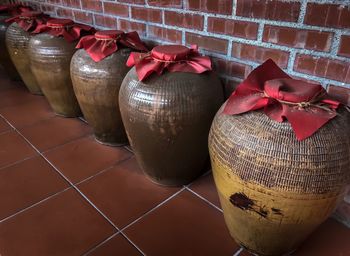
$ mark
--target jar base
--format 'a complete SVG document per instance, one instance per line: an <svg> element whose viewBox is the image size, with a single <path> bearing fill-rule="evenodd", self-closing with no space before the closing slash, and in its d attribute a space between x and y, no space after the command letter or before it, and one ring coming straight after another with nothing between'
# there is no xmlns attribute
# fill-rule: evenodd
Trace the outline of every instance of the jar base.
<svg viewBox="0 0 350 256"><path fill-rule="evenodd" d="M190 184L194 179L189 181L183 182L161 182L157 180L154 179L146 173L144 171L144 173L147 178L148 179L153 183L160 186L165 187L179 187Z"/></svg>
<svg viewBox="0 0 350 256"><path fill-rule="evenodd" d="M289 256L293 254L293 253L297 251L297 249L293 249L292 251L282 254L274 255L269 254L265 254L257 253L256 251L252 250L241 244L240 245L240 246L251 254L255 256Z"/></svg>
<svg viewBox="0 0 350 256"><path fill-rule="evenodd" d="M58 113L55 112L55 115L60 117L69 118L78 118L82 115L66 115Z"/></svg>
<svg viewBox="0 0 350 256"><path fill-rule="evenodd" d="M128 145L128 143L124 142L126 143L119 143L107 142L99 140L96 136L95 139L95 140L100 144L113 147L122 147Z"/></svg>

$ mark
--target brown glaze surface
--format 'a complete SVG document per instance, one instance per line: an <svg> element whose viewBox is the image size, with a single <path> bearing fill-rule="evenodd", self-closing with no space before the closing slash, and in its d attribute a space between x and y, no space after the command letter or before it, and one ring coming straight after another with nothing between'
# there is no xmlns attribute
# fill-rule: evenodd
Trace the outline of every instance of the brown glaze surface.
<svg viewBox="0 0 350 256"><path fill-rule="evenodd" d="M73 88L70 75L70 62L72 57L76 50L75 49L76 42L69 43L62 37L57 37L44 33L33 36L29 43L29 53L32 70L43 92L56 114L68 117L78 117L81 113Z"/></svg>
<svg viewBox="0 0 350 256"><path fill-rule="evenodd" d="M161 76L153 75L143 82L139 81L134 67L124 79L119 96L120 109L129 140L137 159L145 173L154 181L161 184L176 186L189 183L203 172L208 155L207 140L210 127L213 117L223 101L223 91L219 79L212 73L199 74L185 73L174 73L166 72Z"/></svg>
<svg viewBox="0 0 350 256"><path fill-rule="evenodd" d="M121 145L127 143L127 138L121 117L118 100L119 90L122 82L129 69L125 64L131 51L130 49L122 49L111 55L99 62L94 62L84 49L76 51L71 62L71 75L75 93L85 118L93 128L96 139L103 144L114 145Z"/></svg>
<svg viewBox="0 0 350 256"><path fill-rule="evenodd" d="M34 94L42 94L39 86L37 81L32 72L30 65L28 51L28 47L30 38L32 37L31 34L25 31L20 27L19 27L17 23L12 23L8 28L6 32L6 44L8 51L13 63L14 64L24 83L30 92Z"/></svg>
<svg viewBox="0 0 350 256"><path fill-rule="evenodd" d="M20 77L11 59L6 46L5 39L6 31L9 25L4 21L11 16L1 15L0 16L0 64L4 69L6 73L11 79L16 80L20 80Z"/></svg>

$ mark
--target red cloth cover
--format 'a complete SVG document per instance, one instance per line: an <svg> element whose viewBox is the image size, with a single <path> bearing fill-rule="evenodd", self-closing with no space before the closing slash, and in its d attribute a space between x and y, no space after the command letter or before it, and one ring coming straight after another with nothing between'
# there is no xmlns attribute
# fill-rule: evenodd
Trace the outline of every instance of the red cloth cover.
<svg viewBox="0 0 350 256"><path fill-rule="evenodd" d="M212 70L211 62L210 58L205 56L201 56L198 51L198 47L194 45L190 48L180 45L167 45L163 46L158 46L154 48L151 52L147 53L141 53L135 52L131 53L126 64L130 67L135 66L138 77L140 81L142 81L153 73L155 72L160 76L166 69L170 72L180 72L197 73L201 73Z"/></svg>
<svg viewBox="0 0 350 256"><path fill-rule="evenodd" d="M76 23L69 19L49 19L46 24L42 24L37 27L33 32L34 33L43 33L45 32L57 37L62 36L64 37L66 41L71 42L72 42L80 38L83 31L84 32L93 33L94 29L90 26Z"/></svg>
<svg viewBox="0 0 350 256"><path fill-rule="evenodd" d="M299 141L303 140L309 137L329 121L337 115L336 110L340 103L330 99L322 85L309 83L299 80L293 79L280 69L273 61L269 59L264 63L250 73L248 77L239 85L229 98L225 107L223 113L229 115L234 115L260 109L263 109L266 115L278 122L289 121Z"/></svg>
<svg viewBox="0 0 350 256"><path fill-rule="evenodd" d="M24 12L19 15L13 17L6 20L7 23L11 23L15 22L24 30L28 32L31 31L35 30L37 26L45 23L48 17L41 12L31 11L26 11L28 12Z"/></svg>
<svg viewBox="0 0 350 256"><path fill-rule="evenodd" d="M106 31L99 31L92 35L85 36L81 38L76 48L84 48L86 51L95 62L98 62L117 51L121 47L126 47L141 51L148 51L148 50L143 43L139 37L138 33L136 31L128 33L124 33L123 31L113 30Z"/></svg>
<svg viewBox="0 0 350 256"><path fill-rule="evenodd" d="M4 5L0 5L0 13L7 13L14 16L17 15L18 15L24 12L31 11L32 9L32 8L28 6L24 6L19 4L8 4Z"/></svg>

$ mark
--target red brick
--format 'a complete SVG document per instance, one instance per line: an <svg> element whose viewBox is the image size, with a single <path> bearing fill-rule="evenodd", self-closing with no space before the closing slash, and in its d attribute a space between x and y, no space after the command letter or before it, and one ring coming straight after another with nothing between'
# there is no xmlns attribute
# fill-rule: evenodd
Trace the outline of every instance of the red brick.
<svg viewBox="0 0 350 256"><path fill-rule="evenodd" d="M93 18L91 13L89 13L78 11L73 11L74 15L76 21L84 23L93 24Z"/></svg>
<svg viewBox="0 0 350 256"><path fill-rule="evenodd" d="M145 4L145 0L118 0L118 2L123 3L140 4Z"/></svg>
<svg viewBox="0 0 350 256"><path fill-rule="evenodd" d="M203 30L204 25L204 18L202 15L190 14L187 13L185 14L169 11L165 11L165 24L169 25L182 27L200 30Z"/></svg>
<svg viewBox="0 0 350 256"><path fill-rule="evenodd" d="M335 99L344 104L350 107L350 89L348 88L333 85L329 85L327 90L330 96ZM349 215L349 221L350 219L350 213Z"/></svg>
<svg viewBox="0 0 350 256"><path fill-rule="evenodd" d="M80 8L80 0L62 0L62 5L70 7Z"/></svg>
<svg viewBox="0 0 350 256"><path fill-rule="evenodd" d="M145 36L146 34L146 25L142 23L134 22L133 22L126 20L119 19L118 23L119 21L118 29L128 32L131 31L137 31L140 35L141 36Z"/></svg>
<svg viewBox="0 0 350 256"><path fill-rule="evenodd" d="M114 18L106 16L94 14L95 20L95 24L99 26L106 27L114 29L117 27L117 22L116 18Z"/></svg>
<svg viewBox="0 0 350 256"><path fill-rule="evenodd" d="M286 27L273 26L269 25L265 25L263 36L263 41L283 45L298 48L304 48L312 50L325 51L329 51L331 46L333 33L312 30L298 29Z"/></svg>
<svg viewBox="0 0 350 256"><path fill-rule="evenodd" d="M309 55L299 54L296 58L294 65L294 70L299 72L316 76L323 77L339 81L341 82L350 83L350 62L348 62L320 57L314 57Z"/></svg>
<svg viewBox="0 0 350 256"><path fill-rule="evenodd" d="M167 7L181 8L182 6L182 0L148 0L148 4L152 6L156 6Z"/></svg>
<svg viewBox="0 0 350 256"><path fill-rule="evenodd" d="M159 23L163 22L162 21L162 15L161 10L155 9L144 8L138 7L131 7L131 14L132 18L144 21Z"/></svg>
<svg viewBox="0 0 350 256"><path fill-rule="evenodd" d="M54 6L51 5L41 4L41 11L46 13L47 14L54 14L55 10Z"/></svg>
<svg viewBox="0 0 350 256"><path fill-rule="evenodd" d="M45 2L52 4L61 4L61 0L48 0Z"/></svg>
<svg viewBox="0 0 350 256"><path fill-rule="evenodd" d="M241 21L224 19L222 18L209 17L208 20L208 31L210 32L229 35L232 36L250 39L256 39L257 37L258 29L258 25L257 23Z"/></svg>
<svg viewBox="0 0 350 256"><path fill-rule="evenodd" d="M207 50L225 54L227 53L228 44L228 41L224 39L220 39L213 37L203 36L196 34L186 32L186 43L189 44L196 44L201 48Z"/></svg>
<svg viewBox="0 0 350 256"><path fill-rule="evenodd" d="M350 36L348 35L342 35L339 49L338 54L339 55L347 57L350 57Z"/></svg>
<svg viewBox="0 0 350 256"><path fill-rule="evenodd" d="M148 32L147 34L150 39L158 39L170 42L179 43L183 42L182 41L182 35L181 31L170 29L163 28L161 27L148 25Z"/></svg>
<svg viewBox="0 0 350 256"><path fill-rule="evenodd" d="M239 63L233 61L229 61L222 59L216 58L212 58L214 71L215 70L218 74L223 74L229 76L237 78L243 78L243 79L251 72L252 68L250 65L247 65Z"/></svg>
<svg viewBox="0 0 350 256"><path fill-rule="evenodd" d="M233 9L232 0L186 0L184 1L185 5L184 5L186 9L205 12L221 14L231 15Z"/></svg>
<svg viewBox="0 0 350 256"><path fill-rule="evenodd" d="M277 49L273 49L257 46L238 43L233 43L232 50L232 56L241 59L253 61L260 63L262 63L268 59L270 58L276 62L279 66L283 68L287 67L289 57L289 53L285 51L282 51Z"/></svg>
<svg viewBox="0 0 350 256"><path fill-rule="evenodd" d="M102 10L102 5L101 1L97 0L81 0L82 4L82 8L86 10L89 10L101 12Z"/></svg>
<svg viewBox="0 0 350 256"><path fill-rule="evenodd" d="M73 19L73 14L72 10L63 8L57 8L56 12L58 17L62 17L69 18Z"/></svg>
<svg viewBox="0 0 350 256"><path fill-rule="evenodd" d="M250 18L258 18L262 19L275 20L295 22L297 21L299 16L300 10L300 2L295 2L276 0L237 0L236 15L238 16L242 16Z"/></svg>
<svg viewBox="0 0 350 256"><path fill-rule="evenodd" d="M129 15L128 6L122 4L118 4L109 2L104 2L104 12L108 14L112 14L124 17L128 17Z"/></svg>
<svg viewBox="0 0 350 256"><path fill-rule="evenodd" d="M339 28L350 28L350 10L349 6L338 5L334 4L328 4L308 3L304 21L305 24L320 26L332 27Z"/></svg>

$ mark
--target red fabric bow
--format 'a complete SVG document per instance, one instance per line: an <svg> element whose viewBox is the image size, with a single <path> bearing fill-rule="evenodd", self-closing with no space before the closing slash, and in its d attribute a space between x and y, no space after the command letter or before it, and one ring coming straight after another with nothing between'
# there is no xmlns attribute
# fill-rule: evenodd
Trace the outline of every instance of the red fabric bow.
<svg viewBox="0 0 350 256"><path fill-rule="evenodd" d="M32 8L28 6L24 6L19 4L8 4L6 5L0 5L0 13L8 13L13 16L18 15L24 12L27 12L32 10Z"/></svg>
<svg viewBox="0 0 350 256"><path fill-rule="evenodd" d="M130 48L141 51L148 51L148 50L143 43L139 37L138 33L136 31L128 33L125 33L121 31L111 30L109 31L100 31L95 33L95 35L90 35L82 37L76 47L77 48L84 48L86 51L95 62L98 62L117 51L122 46Z"/></svg>
<svg viewBox="0 0 350 256"><path fill-rule="evenodd" d="M194 45L190 48L180 45L168 45L164 46L158 46L154 48L150 53L139 53L135 52L131 53L127 61L127 66L131 67L135 65L137 74L140 81L142 81L153 73L155 72L160 76L166 69L170 72L180 72L197 73L201 73L212 70L211 62L210 58L205 56L201 56L198 51L198 47Z"/></svg>
<svg viewBox="0 0 350 256"><path fill-rule="evenodd" d="M225 114L234 115L260 109L264 109L265 114L277 122L283 122L285 119L289 121L299 141L303 140L309 137L329 121L337 115L336 110L340 103L329 98L326 92L321 85L308 83L303 81L293 79L280 69L273 61L269 59L264 63L250 73L246 80L241 83L229 98L223 112Z"/></svg>
<svg viewBox="0 0 350 256"><path fill-rule="evenodd" d="M38 25L37 28L32 32L36 34L45 32L57 37L62 36L64 37L66 41L71 42L72 42L80 38L82 33L85 32L92 33L95 31L91 26L75 23L71 20L67 19L51 19L45 24Z"/></svg>
<svg viewBox="0 0 350 256"><path fill-rule="evenodd" d="M43 24L45 23L48 17L42 13L40 12L36 12L28 11L21 14L5 20L5 22L10 23L16 22L22 29L28 32L31 31L35 30L38 25Z"/></svg>

